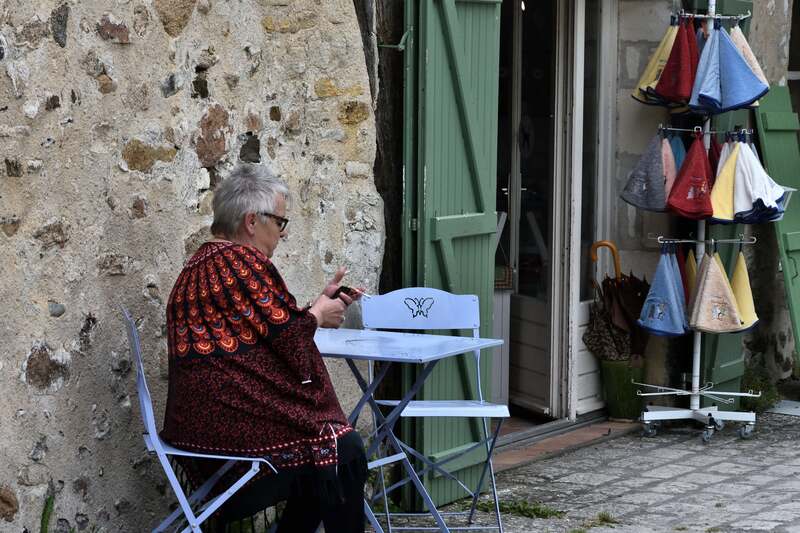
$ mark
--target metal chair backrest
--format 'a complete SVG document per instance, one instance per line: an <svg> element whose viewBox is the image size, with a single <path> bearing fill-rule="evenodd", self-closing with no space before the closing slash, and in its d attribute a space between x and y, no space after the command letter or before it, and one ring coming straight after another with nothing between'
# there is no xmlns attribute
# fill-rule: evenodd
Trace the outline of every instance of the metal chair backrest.
<svg viewBox="0 0 800 533"><path fill-rule="evenodd" d="M401 289L382 295L362 299L363 321L364 327L370 329L396 329L419 330L454 329L472 329L476 334L480 326L480 316L479 301L477 295L457 295L438 289L423 287L410 287Z"/></svg>
<svg viewBox="0 0 800 533"><path fill-rule="evenodd" d="M137 369L137 385L141 416L146 433L150 435L155 445L158 438L158 433L156 427L152 405L151 396L147 385L141 352L140 340L135 322L125 308L121 307L126 326L130 349Z"/></svg>
<svg viewBox="0 0 800 533"><path fill-rule="evenodd" d="M385 294L362 299L362 319L364 327L368 329L440 330L459 329L471 330L474 337L479 337L480 319L480 309L479 300L476 295L458 295L438 289L425 287L410 287L396 290ZM475 350L477 389L478 397L482 401L480 366L480 350Z"/></svg>

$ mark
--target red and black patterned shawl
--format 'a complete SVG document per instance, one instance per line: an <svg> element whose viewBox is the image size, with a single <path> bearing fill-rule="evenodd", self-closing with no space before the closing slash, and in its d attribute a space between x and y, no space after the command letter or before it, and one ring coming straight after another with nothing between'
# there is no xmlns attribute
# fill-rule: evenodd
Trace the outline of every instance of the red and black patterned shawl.
<svg viewBox="0 0 800 533"><path fill-rule="evenodd" d="M336 438L352 430L341 409L325 366L313 339L317 325L315 317L305 309L298 308L276 268L264 254L252 247L226 242L206 242L188 262L179 276L170 296L167 308L169 367L169 386L162 438L178 447L203 452L265 457L278 469L312 465L320 468L336 464Z"/></svg>

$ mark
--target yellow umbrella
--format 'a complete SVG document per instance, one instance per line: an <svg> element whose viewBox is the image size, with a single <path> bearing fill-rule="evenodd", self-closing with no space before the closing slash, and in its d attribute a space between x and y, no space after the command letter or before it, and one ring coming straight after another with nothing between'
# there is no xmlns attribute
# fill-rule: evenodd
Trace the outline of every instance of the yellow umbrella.
<svg viewBox="0 0 800 533"><path fill-rule="evenodd" d="M743 253L740 250L731 281L734 296L736 300L741 319L744 323L741 329L748 329L754 326L759 320L755 310L752 292L745 260Z"/></svg>
<svg viewBox="0 0 800 533"><path fill-rule="evenodd" d="M735 213L734 206L734 189L736 178L736 166L741 143L735 143L734 147L720 168L711 193L711 201L713 209L713 213L712 217L713 221L727 223L733 222Z"/></svg>
<svg viewBox="0 0 800 533"><path fill-rule="evenodd" d="M737 305L730 283L724 270L719 255L715 253L713 259L707 261L707 266L702 279L698 281L698 289L692 316L693 321L691 325L694 329L709 333L727 333L741 330L742 324Z"/></svg>
<svg viewBox="0 0 800 533"><path fill-rule="evenodd" d="M672 50L678 31L678 25L670 25L665 34L648 63L640 79L632 93L633 98L643 103L650 104L663 104L662 99L655 98L653 91L658 82L662 72Z"/></svg>
<svg viewBox="0 0 800 533"><path fill-rule="evenodd" d="M690 249L687 255L685 266L685 275L686 273L688 291L690 296L690 302L693 295L696 284L697 276L697 262L694 254L694 250Z"/></svg>

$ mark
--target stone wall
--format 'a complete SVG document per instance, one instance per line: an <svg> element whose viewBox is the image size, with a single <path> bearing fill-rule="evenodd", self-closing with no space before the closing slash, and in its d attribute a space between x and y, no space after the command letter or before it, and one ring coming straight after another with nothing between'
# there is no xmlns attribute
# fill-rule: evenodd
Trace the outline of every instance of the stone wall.
<svg viewBox="0 0 800 533"><path fill-rule="evenodd" d="M383 248L383 204L374 187L375 128L369 82L358 24L351 0L2 0L0 6L0 256L0 462L0 531L37 531L48 494L56 501L50 530L145 531L165 515L172 500L159 466L144 453L131 361L117 304L124 303L138 320L158 418L163 408L167 367L164 331L165 302L181 264L208 235L212 190L238 160L261 161L286 178L294 194L289 237L273 258L300 302L311 300L340 263L349 267L347 281L376 290ZM330 365L343 404L351 403L357 392L345 366Z"/></svg>

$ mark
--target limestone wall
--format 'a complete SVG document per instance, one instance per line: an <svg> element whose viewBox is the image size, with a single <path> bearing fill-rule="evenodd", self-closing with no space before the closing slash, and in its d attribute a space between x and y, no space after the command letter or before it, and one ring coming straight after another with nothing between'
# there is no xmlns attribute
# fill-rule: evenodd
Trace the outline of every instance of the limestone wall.
<svg viewBox="0 0 800 533"><path fill-rule="evenodd" d="M187 256L207 237L212 190L239 159L267 164L285 177L294 194L289 237L273 258L300 302L309 301L339 264L349 266L348 282L376 289L383 246L383 205L374 185L375 128L361 38L352 1L343 0L0 0L0 302L0 531L37 531L48 494L56 500L50 530L145 531L166 514L171 498L159 467L144 452L131 362L117 304L124 303L138 320L158 418L163 408L167 368L163 309L176 275ZM351 403L356 391L345 366L330 365L342 402Z"/></svg>

